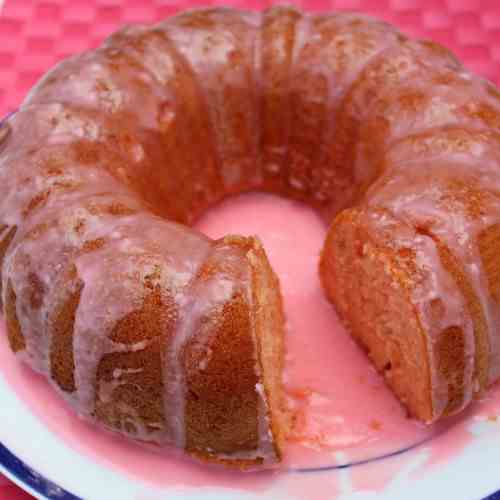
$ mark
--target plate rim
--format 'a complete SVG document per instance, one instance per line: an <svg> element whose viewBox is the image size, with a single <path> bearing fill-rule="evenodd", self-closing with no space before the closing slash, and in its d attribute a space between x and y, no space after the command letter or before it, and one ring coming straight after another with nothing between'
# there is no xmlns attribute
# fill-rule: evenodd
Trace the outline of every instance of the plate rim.
<svg viewBox="0 0 500 500"><path fill-rule="evenodd" d="M30 467L0 441L0 473L4 475L8 480L38 500L83 500L69 491L68 491L39 473ZM31 476L33 471L38 475L35 481ZM52 494L46 490L53 488L57 493Z"/></svg>

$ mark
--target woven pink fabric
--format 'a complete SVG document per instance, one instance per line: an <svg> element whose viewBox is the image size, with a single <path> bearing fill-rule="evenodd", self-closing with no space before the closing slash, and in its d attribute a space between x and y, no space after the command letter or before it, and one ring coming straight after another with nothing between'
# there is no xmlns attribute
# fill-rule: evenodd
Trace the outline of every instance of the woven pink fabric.
<svg viewBox="0 0 500 500"><path fill-rule="evenodd" d="M28 91L42 74L57 62L70 55L98 45L102 39L125 23L157 21L188 7L224 4L242 8L261 9L280 2L252 0L243 0L222 2L214 0L7 0L0 17L0 117L18 106ZM311 11L340 10L359 10L379 17L397 25L402 31L437 41L451 48L469 68L500 85L500 0L305 0L299 1L289 0L285 2ZM0 476L0 500L18 500L31 498Z"/></svg>

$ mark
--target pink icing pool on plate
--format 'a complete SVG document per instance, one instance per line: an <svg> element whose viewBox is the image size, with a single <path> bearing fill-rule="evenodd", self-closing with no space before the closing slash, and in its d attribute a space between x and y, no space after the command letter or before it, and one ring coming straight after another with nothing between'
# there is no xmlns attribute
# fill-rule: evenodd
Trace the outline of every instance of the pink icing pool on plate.
<svg viewBox="0 0 500 500"><path fill-rule="evenodd" d="M180 456L178 452L158 453L97 429L77 418L44 379L19 363L9 351L4 332L0 336L0 374L50 430L76 451L128 475L158 486L221 486L253 491L264 491L286 474L284 486L295 493L303 489L308 498L320 498L324 487L333 495L338 487L336 474L323 475L319 483L315 474L297 473L302 471L370 460L425 442L430 451L429 463L437 463L460 451L470 438L466 425L473 417L494 420L500 406L500 390L494 390L484 402L477 404L463 416L429 428L407 417L406 413L365 357L339 324L333 308L324 298L317 274L317 264L326 229L315 213L302 205L270 195L248 194L228 200L210 211L197 224L197 228L215 239L227 233L258 234L263 242L271 262L281 281L287 319L287 344L285 384L288 401L297 414L291 440L286 449L284 468L295 473L266 472L245 474L197 464ZM389 482L409 454L402 454L398 460L386 460L382 473L377 461L365 466L352 468L352 484L361 489L381 489Z"/></svg>

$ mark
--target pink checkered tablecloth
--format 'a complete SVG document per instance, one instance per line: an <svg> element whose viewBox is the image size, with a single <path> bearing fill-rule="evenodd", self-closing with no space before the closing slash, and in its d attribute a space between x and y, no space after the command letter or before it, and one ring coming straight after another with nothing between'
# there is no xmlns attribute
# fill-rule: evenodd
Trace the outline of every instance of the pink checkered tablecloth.
<svg viewBox="0 0 500 500"><path fill-rule="evenodd" d="M34 497L32 497L2 476L0 476L0 500L30 500Z"/></svg>
<svg viewBox="0 0 500 500"><path fill-rule="evenodd" d="M293 3L302 8L315 11L336 9L365 11L395 24L404 31L419 36L433 39L453 49L469 68L500 85L500 0L303 0L282 2L247 0L221 2L214 0L0 0L0 6L4 3L0 18L0 117L18 106L27 92L44 72L62 58L98 45L102 39L125 23L157 21L188 7L223 4L254 9L262 9L274 3ZM0 475L0 500L18 500L32 498Z"/></svg>

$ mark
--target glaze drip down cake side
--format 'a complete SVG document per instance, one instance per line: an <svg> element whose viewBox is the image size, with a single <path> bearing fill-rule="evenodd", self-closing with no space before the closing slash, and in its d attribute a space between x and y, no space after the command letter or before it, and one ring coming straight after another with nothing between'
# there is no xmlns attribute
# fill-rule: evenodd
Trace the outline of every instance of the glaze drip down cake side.
<svg viewBox="0 0 500 500"><path fill-rule="evenodd" d="M1 298L11 351L50 381L79 415L135 440L179 447L198 459L244 468L280 463L290 418L282 391L284 317L279 283L257 238L232 235L213 241L189 227L202 212L228 195L254 190L267 191L304 202L316 209L330 227L322 252L319 270L324 289L347 327L412 416L429 423L463 410L500 377L499 296L500 186L500 94L493 85L468 72L446 49L433 43L408 38L387 24L359 14L308 15L290 7L274 7L259 13L220 8L187 11L154 26L131 25L112 35L100 48L70 58L52 69L30 92L20 109L0 125L0 236Z"/></svg>

